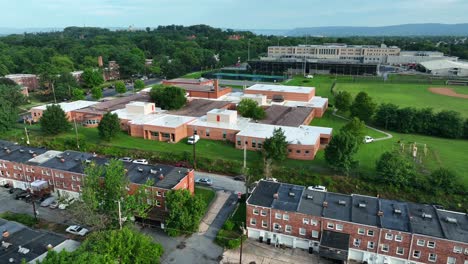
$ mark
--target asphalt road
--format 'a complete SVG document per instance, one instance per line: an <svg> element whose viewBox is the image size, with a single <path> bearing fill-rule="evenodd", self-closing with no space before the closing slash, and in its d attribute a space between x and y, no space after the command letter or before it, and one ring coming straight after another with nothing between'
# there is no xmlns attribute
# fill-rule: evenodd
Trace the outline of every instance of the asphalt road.
<svg viewBox="0 0 468 264"><path fill-rule="evenodd" d="M116 96L118 93L113 88L103 89L103 98L108 97ZM144 81L146 86L152 85L157 83L161 82L161 79L150 79ZM127 91L127 93L133 93L133 84L128 84L130 85L126 85ZM91 97L93 96L91 94L86 96L86 100L95 100Z"/></svg>
<svg viewBox="0 0 468 264"><path fill-rule="evenodd" d="M240 193L245 193L245 182L239 181L234 181L233 177L222 175L203 172L195 171L195 179L204 178L208 178L212 180L213 184L211 187L216 190L224 190L229 191L235 193L242 192Z"/></svg>

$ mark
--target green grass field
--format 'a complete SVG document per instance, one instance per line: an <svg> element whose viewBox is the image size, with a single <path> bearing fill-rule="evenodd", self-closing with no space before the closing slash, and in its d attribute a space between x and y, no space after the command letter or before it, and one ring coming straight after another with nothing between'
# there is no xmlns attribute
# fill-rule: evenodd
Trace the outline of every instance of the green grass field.
<svg viewBox="0 0 468 264"><path fill-rule="evenodd" d="M432 107L437 112L444 110L453 110L461 113L463 117L468 117L468 99L452 97L432 93L427 89L430 87L440 87L440 85L418 84L395 84L373 83L337 83L335 87L336 91L344 90L349 92L354 96L361 91L368 93L377 103L392 103L402 107L412 107L419 108ZM458 92L462 93L464 91L466 94L468 89L462 90L462 87L452 87Z"/></svg>
<svg viewBox="0 0 468 264"><path fill-rule="evenodd" d="M196 196L200 196L205 202L207 207L210 205L215 196L215 192L210 188L201 187L197 186L196 188L195 186L195 194Z"/></svg>

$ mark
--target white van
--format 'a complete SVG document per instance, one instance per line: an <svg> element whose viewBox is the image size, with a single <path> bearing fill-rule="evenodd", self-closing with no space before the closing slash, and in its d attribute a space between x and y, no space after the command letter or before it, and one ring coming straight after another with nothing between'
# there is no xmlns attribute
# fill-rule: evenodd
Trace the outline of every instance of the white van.
<svg viewBox="0 0 468 264"><path fill-rule="evenodd" d="M197 143L199 141L200 137L199 135L194 135L189 137L188 138L187 143L192 145L193 144Z"/></svg>

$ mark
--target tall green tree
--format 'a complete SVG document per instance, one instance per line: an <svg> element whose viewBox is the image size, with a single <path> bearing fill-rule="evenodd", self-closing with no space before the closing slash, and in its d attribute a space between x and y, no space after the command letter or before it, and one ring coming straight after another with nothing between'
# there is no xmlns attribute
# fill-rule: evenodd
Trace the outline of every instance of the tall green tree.
<svg viewBox="0 0 468 264"><path fill-rule="evenodd" d="M120 94L122 94L128 91L127 90L127 89L124 82L123 81L119 81L115 83L115 91Z"/></svg>
<svg viewBox="0 0 468 264"><path fill-rule="evenodd" d="M81 76L83 83L85 87L90 88L96 87L104 83L104 80L102 74L99 70L92 68L86 68L83 72Z"/></svg>
<svg viewBox="0 0 468 264"><path fill-rule="evenodd" d="M340 172L344 173L345 175L349 175L350 171L357 166L358 162L354 160L354 156L357 152L359 148L359 144L356 139L354 135L346 132L340 132L334 136L328 145L325 149L325 159L329 166L333 169Z"/></svg>
<svg viewBox="0 0 468 264"><path fill-rule="evenodd" d="M101 88L99 87L93 87L91 90L91 94L93 99L97 100L101 99L103 96L103 92Z"/></svg>
<svg viewBox="0 0 468 264"><path fill-rule="evenodd" d="M344 133L348 133L354 137L356 141L360 144L364 142L363 141L365 135L365 131L366 127L364 122L360 120L356 117L353 117L347 124L340 129L340 132Z"/></svg>
<svg viewBox="0 0 468 264"><path fill-rule="evenodd" d="M380 127L387 129L393 130L398 126L396 125L398 114L398 109L399 109L397 105L389 103L382 103L384 104L380 104L376 112L374 119L375 124Z"/></svg>
<svg viewBox="0 0 468 264"><path fill-rule="evenodd" d="M345 112L349 111L350 108L352 103L352 96L349 92L345 91L340 91L335 95L334 99L335 103L335 108L339 109L341 111Z"/></svg>
<svg viewBox="0 0 468 264"><path fill-rule="evenodd" d="M169 212L169 214L166 220L166 224L165 229L168 235L173 236L177 236L181 234L190 234L197 231L200 222L204 214L207 205L201 197L192 195L188 190L172 190L166 193L166 206Z"/></svg>
<svg viewBox="0 0 468 264"><path fill-rule="evenodd" d="M434 118L436 123L435 130L437 136L449 138L458 138L462 137L463 133L463 120L459 112L451 111L440 111Z"/></svg>
<svg viewBox="0 0 468 264"><path fill-rule="evenodd" d="M74 69L73 61L67 56L65 55L55 55L57 56L53 56L50 60L50 63L56 68L58 72L64 72L69 73L73 71Z"/></svg>
<svg viewBox="0 0 468 264"><path fill-rule="evenodd" d="M266 114L264 109L260 106L259 106L257 102L251 99L242 99L237 106L237 111L244 117L251 118L255 120L261 120L265 118Z"/></svg>
<svg viewBox="0 0 468 264"><path fill-rule="evenodd" d="M143 80L138 79L134 81L134 87L136 90L140 90L144 88L145 88L145 84Z"/></svg>
<svg viewBox="0 0 468 264"><path fill-rule="evenodd" d="M416 111L415 109L410 107L405 107L407 108L398 109L397 114L398 118L396 120L396 129L398 132L407 133L411 133L415 131L414 124L415 123Z"/></svg>
<svg viewBox="0 0 468 264"><path fill-rule="evenodd" d="M431 173L428 178L429 184L433 192L453 193L456 188L457 190L457 188L459 184L458 179L455 173L452 171L446 168L439 168Z"/></svg>
<svg viewBox="0 0 468 264"><path fill-rule="evenodd" d="M120 128L120 121L117 115L118 114L113 114L109 112L105 114L104 114L98 126L99 136L103 139L109 141L117 135L121 129Z"/></svg>
<svg viewBox="0 0 468 264"><path fill-rule="evenodd" d="M168 87L156 85L151 89L150 95L152 99L158 107L160 107L165 110L174 110L179 109L185 105L187 100L185 96L185 90L181 88L172 86L166 86Z"/></svg>
<svg viewBox="0 0 468 264"><path fill-rule="evenodd" d="M85 99L85 95L83 90L79 88L76 88L72 89L72 100L81 100Z"/></svg>
<svg viewBox="0 0 468 264"><path fill-rule="evenodd" d="M4 132L12 129L18 119L18 115L17 110L13 105L13 104L8 101L7 101L2 98L0 98L0 132Z"/></svg>
<svg viewBox="0 0 468 264"><path fill-rule="evenodd" d="M0 99L2 99L11 103L14 107L18 107L26 103L26 98L21 92L21 87L15 84L16 85L10 85L0 84Z"/></svg>
<svg viewBox="0 0 468 264"><path fill-rule="evenodd" d="M376 103L374 103L372 99L368 94L364 92L359 92L356 96L350 108L351 114L353 117L357 117L361 120L367 123L371 120L375 112L377 106Z"/></svg>
<svg viewBox="0 0 468 264"><path fill-rule="evenodd" d="M286 139L286 135L284 134L284 130L280 128L275 128L271 137L266 138L263 143L263 150L265 158L270 160L277 161L281 161L285 160L288 154L288 150L287 149L288 143Z"/></svg>
<svg viewBox="0 0 468 264"><path fill-rule="evenodd" d="M463 129L464 133L463 131L464 138L467 138L468 140L468 118L467 118L464 123L463 127L464 127Z"/></svg>
<svg viewBox="0 0 468 264"><path fill-rule="evenodd" d="M50 135L54 135L70 130L71 126L64 111L60 106L56 104L52 104L47 106L42 115L39 122L42 130L45 134Z"/></svg>
<svg viewBox="0 0 468 264"><path fill-rule="evenodd" d="M379 178L383 183L390 184L397 187L402 187L409 184L416 176L416 172L415 167L413 162L411 161L401 153L393 151L395 152L387 152L383 153L379 159L376 164L376 172Z"/></svg>

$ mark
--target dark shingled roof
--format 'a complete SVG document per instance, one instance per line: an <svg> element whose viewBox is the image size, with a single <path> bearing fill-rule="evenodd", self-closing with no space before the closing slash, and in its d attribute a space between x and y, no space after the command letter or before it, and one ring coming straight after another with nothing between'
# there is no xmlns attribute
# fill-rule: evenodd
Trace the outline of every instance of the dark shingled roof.
<svg viewBox="0 0 468 264"><path fill-rule="evenodd" d="M396 230L407 232L412 232L409 220L409 214L407 203L393 200L379 199L380 205L380 209L383 213L383 217L380 217L382 227L387 229Z"/></svg>
<svg viewBox="0 0 468 264"><path fill-rule="evenodd" d="M125 108L125 105L129 103L134 101L147 102L151 101L150 97L148 93L140 93L128 96L98 103L89 107L83 108L84 109L75 110L75 112L94 114L104 114L108 112L116 110Z"/></svg>
<svg viewBox="0 0 468 264"><path fill-rule="evenodd" d="M205 115L210 111L214 109L219 109L224 108L232 103L229 101L218 101L202 99L195 99L186 104L183 108L176 111L169 111L170 114L187 116L200 117Z"/></svg>
<svg viewBox="0 0 468 264"><path fill-rule="evenodd" d="M251 195L248 200L248 203L251 204L266 207L271 207L274 199L273 194L277 193L279 188L281 184L279 183L267 181L260 181L254 191Z"/></svg>
<svg viewBox="0 0 468 264"><path fill-rule="evenodd" d="M275 125L288 126L297 127L304 124L305 120L314 112L314 109L309 107L291 107L276 105L272 105L265 110L266 114L266 118L262 120L259 120L259 123Z"/></svg>
<svg viewBox="0 0 468 264"><path fill-rule="evenodd" d="M351 204L351 196L342 194L328 192L325 199L328 205L323 209L323 216L328 218L341 220L344 221L351 221L351 211L352 207Z"/></svg>
<svg viewBox="0 0 468 264"><path fill-rule="evenodd" d="M414 232L420 234L432 236L437 237L444 238L443 232L437 216L436 209L431 205L411 203L408 203L409 214L410 218L410 223Z"/></svg>
<svg viewBox="0 0 468 264"><path fill-rule="evenodd" d="M29 147L22 146L20 145L10 144L10 145L4 142L4 143L0 145L3 146L0 150L0 158L4 160L12 161L13 162L24 163L28 161L30 159L34 157L34 155L39 155L45 153L47 150L43 148Z"/></svg>
<svg viewBox="0 0 468 264"><path fill-rule="evenodd" d="M352 213L351 217L353 222L373 226L380 226L380 220L375 212L378 212L378 198L360 195L352 194Z"/></svg>

